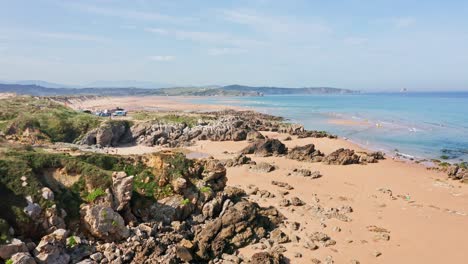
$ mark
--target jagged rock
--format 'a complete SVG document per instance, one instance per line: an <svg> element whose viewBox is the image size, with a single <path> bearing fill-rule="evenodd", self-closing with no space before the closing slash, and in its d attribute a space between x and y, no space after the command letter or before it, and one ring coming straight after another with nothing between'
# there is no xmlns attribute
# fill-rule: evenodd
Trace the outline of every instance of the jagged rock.
<svg viewBox="0 0 468 264"><path fill-rule="evenodd" d="M187 180L181 177L172 181L172 184L174 192L178 194L182 194L183 192L188 186Z"/></svg>
<svg viewBox="0 0 468 264"><path fill-rule="evenodd" d="M235 141L240 141L245 140L247 136L247 132L244 130L236 130L232 135L232 140Z"/></svg>
<svg viewBox="0 0 468 264"><path fill-rule="evenodd" d="M41 191L42 193L42 197L47 200L54 200L54 194L50 188L46 187L44 187L44 189L43 187Z"/></svg>
<svg viewBox="0 0 468 264"><path fill-rule="evenodd" d="M271 254L267 252L260 252L253 254L250 261L251 264L278 264L283 263L283 258L282 254Z"/></svg>
<svg viewBox="0 0 468 264"><path fill-rule="evenodd" d="M20 252L22 253L17 253L12 256L11 257L12 264L36 264L36 262L34 258L27 252Z"/></svg>
<svg viewBox="0 0 468 264"><path fill-rule="evenodd" d="M129 176L124 172L114 172L112 175L112 190L114 198L114 209L117 211L121 211L127 206L131 199L133 190L133 176Z"/></svg>
<svg viewBox="0 0 468 264"><path fill-rule="evenodd" d="M93 206L91 205L84 205L81 209L82 222L87 231L92 235L97 238L108 241L118 241L125 238L129 237L129 229L125 226L123 218L111 208L98 205Z"/></svg>
<svg viewBox="0 0 468 264"><path fill-rule="evenodd" d="M246 154L256 154L254 155L265 157L275 155L282 155L287 153L287 149L285 145L278 140L276 139L265 139L263 140L258 140L250 144L245 148L241 151L241 153Z"/></svg>
<svg viewBox="0 0 468 264"><path fill-rule="evenodd" d="M265 139L265 138L260 132L256 131L249 131L247 134L246 140L247 139L249 141L255 141L261 139Z"/></svg>
<svg viewBox="0 0 468 264"><path fill-rule="evenodd" d="M152 220L159 221L168 224L173 221L182 220L186 219L193 211L193 206L190 202L186 204L184 197L180 195L174 195L159 200L155 203L151 205L150 210L150 216Z"/></svg>
<svg viewBox="0 0 468 264"><path fill-rule="evenodd" d="M231 167L238 166L246 164L251 164L252 162L251 158L242 154L238 154L238 155L231 159L226 161L226 165L227 167Z"/></svg>
<svg viewBox="0 0 468 264"><path fill-rule="evenodd" d="M27 205L23 210L30 218L35 219L39 218L40 215L42 211L42 209L39 204L33 202L32 198L29 195L27 198L26 196L27 204Z"/></svg>
<svg viewBox="0 0 468 264"><path fill-rule="evenodd" d="M288 151L288 153L287 158L302 161L315 162L319 162L323 160L324 154L322 153L318 150L316 150L314 144L307 144L309 145L301 146L297 146L292 149Z"/></svg>
<svg viewBox="0 0 468 264"><path fill-rule="evenodd" d="M193 258L191 253L187 248L180 246L176 246L176 254L178 258L184 262L188 262L192 261Z"/></svg>
<svg viewBox="0 0 468 264"><path fill-rule="evenodd" d="M289 237L283 231L278 228L274 230L270 233L270 239L274 242L279 244L286 243L290 241Z"/></svg>
<svg viewBox="0 0 468 264"><path fill-rule="evenodd" d="M15 254L21 252L28 252L28 249L25 243L18 239L12 239L11 243L7 244L0 245L0 258L5 260L8 259Z"/></svg>
<svg viewBox="0 0 468 264"><path fill-rule="evenodd" d="M454 180L460 180L464 182L467 182L468 180L468 170L461 168L457 165L452 165L447 171L447 173L448 177Z"/></svg>
<svg viewBox="0 0 468 264"><path fill-rule="evenodd" d="M68 232L63 229L58 229L51 234L44 236L34 251L34 255L37 263L42 264L52 263L61 264L67 264L70 260L70 256L66 253L65 248L65 243L67 236Z"/></svg>
<svg viewBox="0 0 468 264"><path fill-rule="evenodd" d="M265 235L264 230L273 228L278 218L283 218L277 213L274 217L272 212L268 213L261 209L256 204L246 201L241 201L230 207L219 217L211 221L207 222L203 228L195 234L194 241L198 249L196 255L202 259L208 259L221 256L224 253L230 253L236 248L243 246L254 239Z"/></svg>
<svg viewBox="0 0 468 264"><path fill-rule="evenodd" d="M284 188L287 190L291 190L295 188L293 187L289 184L285 182L276 181L272 181L271 184L274 185Z"/></svg>
<svg viewBox="0 0 468 264"><path fill-rule="evenodd" d="M263 173L268 173L275 170L275 166L272 165L268 163L264 162L261 162L257 164L252 166L250 169L253 171Z"/></svg>
<svg viewBox="0 0 468 264"><path fill-rule="evenodd" d="M341 165L358 164L360 159L358 155L357 156L353 150L340 148L334 152L326 156L322 161L326 164Z"/></svg>
<svg viewBox="0 0 468 264"><path fill-rule="evenodd" d="M203 181L215 191L218 191L223 189L226 185L227 180L226 175L226 169L222 163L217 160L213 159L211 159L206 161L204 165L204 169L202 173Z"/></svg>
<svg viewBox="0 0 468 264"><path fill-rule="evenodd" d="M216 197L216 198L204 204L203 208L202 209L202 213L205 217L212 218L216 217L220 212L222 208L222 201L220 198Z"/></svg>
<svg viewBox="0 0 468 264"><path fill-rule="evenodd" d="M385 159L384 154L385 153L380 152L374 152L370 153L361 153L359 159L359 163L375 163L379 161L377 160L382 160Z"/></svg>
<svg viewBox="0 0 468 264"><path fill-rule="evenodd" d="M66 227L65 221L64 218L66 217L66 213L62 208L59 212L56 205L54 205L45 209L44 217L38 219L43 220L41 224L47 233L50 233L58 229L65 229Z"/></svg>
<svg viewBox="0 0 468 264"><path fill-rule="evenodd" d="M291 205L296 206L301 206L305 204L302 200L297 197L292 197L291 200Z"/></svg>
<svg viewBox="0 0 468 264"><path fill-rule="evenodd" d="M110 121L104 122L101 126L91 131L84 136L80 143L86 145L99 145L103 147L116 146L120 143L127 143L131 141L130 132L130 128L128 127L128 123L124 122L116 121Z"/></svg>
<svg viewBox="0 0 468 264"><path fill-rule="evenodd" d="M309 237L310 240L314 242L316 241L319 242L326 242L326 241L331 239L327 234L320 232L313 232Z"/></svg>
<svg viewBox="0 0 468 264"><path fill-rule="evenodd" d="M230 186L226 186L226 187L223 192L223 193L227 200L228 199L235 201L237 201L241 198L245 196L246 196L246 192L242 189L237 187Z"/></svg>

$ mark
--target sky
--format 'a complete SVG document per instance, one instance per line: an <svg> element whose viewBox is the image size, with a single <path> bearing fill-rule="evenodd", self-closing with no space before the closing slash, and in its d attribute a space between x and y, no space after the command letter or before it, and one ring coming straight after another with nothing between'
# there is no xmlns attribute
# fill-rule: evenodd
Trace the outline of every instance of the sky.
<svg viewBox="0 0 468 264"><path fill-rule="evenodd" d="M237 84L263 86L301 87L324 86L374 91L397 90L404 88L411 90L468 90L468 1L398 0L330 0L326 1L302 0L240 0L234 1L212 0L135 0L131 1L103 0L0 0L0 80L42 80L59 83L81 85L100 80L116 81L123 80L147 81L171 85L220 85Z"/></svg>

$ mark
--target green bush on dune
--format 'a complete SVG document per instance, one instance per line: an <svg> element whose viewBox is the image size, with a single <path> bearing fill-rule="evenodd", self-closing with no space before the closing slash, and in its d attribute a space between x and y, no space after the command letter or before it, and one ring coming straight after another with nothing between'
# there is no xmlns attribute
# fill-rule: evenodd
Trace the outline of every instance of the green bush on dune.
<svg viewBox="0 0 468 264"><path fill-rule="evenodd" d="M13 97L15 98L3 99L0 103L0 128L4 133L21 135L27 129L35 129L40 131L44 137L43 139L48 139L53 142L73 142L90 130L98 126L102 122L98 117L88 114L79 112L60 104L47 99L28 97Z"/></svg>

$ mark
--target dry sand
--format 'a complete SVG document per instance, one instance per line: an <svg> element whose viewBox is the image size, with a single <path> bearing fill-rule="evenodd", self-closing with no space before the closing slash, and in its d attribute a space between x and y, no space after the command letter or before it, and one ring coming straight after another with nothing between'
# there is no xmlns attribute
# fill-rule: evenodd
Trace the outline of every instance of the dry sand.
<svg viewBox="0 0 468 264"><path fill-rule="evenodd" d="M70 106L75 109L100 110L121 107L129 111L139 111L143 110L154 111L217 111L229 108L230 109L242 109L239 107L230 106L210 105L196 104L191 102L194 97L184 96L173 96L169 97L165 96L147 96L143 97L139 96L129 96L127 97L97 97L85 100L81 99L70 99L71 102Z"/></svg>
<svg viewBox="0 0 468 264"><path fill-rule="evenodd" d="M288 250L285 254L292 263L311 263L312 257L324 261L327 256L332 256L336 263L350 263L354 258L362 263L468 263L468 186L448 179L443 173L427 169L423 165L395 160L388 158L375 164L339 166L295 161L282 157L251 157L256 162L264 161L276 165L278 169L269 173L256 173L249 170L248 166L228 168L228 185L246 187L252 185L275 194L275 198L261 198L254 196L249 197L263 206L274 205L291 221L299 222L304 230L295 232L300 238L315 231L324 232L337 242L335 246L323 247L313 251L302 247L303 242L284 244ZM322 226L319 219L304 207L278 207L281 196L278 192L280 188L271 184L272 180L286 182L295 188L284 198L298 197L309 205L318 204L323 207L336 207L349 204L355 211L349 214L352 222L345 222L335 219L324 220L326 227ZM102 107L111 103L132 109L137 106L156 104L172 110L213 110L221 107L193 105L173 98L152 97L143 99L135 98L119 98L110 100L93 101L85 103L86 107ZM232 158L234 154L246 146L248 142L222 142L200 141L188 149L193 157L210 155L218 159ZM342 139L318 139L314 138L298 139L294 137L292 141L282 141L289 147L313 143L321 151L327 154L341 147L349 148L361 151L361 147ZM306 168L313 171L319 170L323 176L317 179L298 176L287 176L294 168ZM373 225L389 230L390 241L374 241L375 233L368 231L367 227ZM146 153L162 149L138 147L118 148L118 154ZM287 136L276 133L264 132L267 137L282 139ZM247 256L257 251L250 246L240 251ZM382 188L391 189L393 197L378 190ZM296 258L295 253L301 253L303 258ZM376 251L382 254L378 257L373 256ZM341 231L336 231L337 226Z"/></svg>
<svg viewBox="0 0 468 264"><path fill-rule="evenodd" d="M228 185L247 187L251 184L274 193L277 197L264 199L253 196L251 198L264 206L275 205L291 221L299 222L306 229L296 234L300 237L315 231L322 231L337 241L337 245L312 251L301 247L301 242L284 244L288 250L285 255L291 259L291 263L311 263L310 259L314 257L323 261L329 254L338 263L348 263L355 258L362 263L465 263L468 246L468 187L458 182L449 181L443 173L428 170L421 165L388 159L375 164L339 166L295 161L282 157L270 157L264 158L251 156L257 162L264 161L277 165L278 169L269 173L256 173L249 171L248 166L228 168ZM281 196L278 192L281 188L271 184L272 180L287 182L295 188L285 198L298 197L310 205L318 204L324 207L338 207L342 205L350 205L354 211L350 215L352 222L344 222L335 219L325 220L326 227L321 227L320 220L303 207L296 207L294 212L278 206ZM248 142L216 142L202 141L189 149L193 151L209 153L216 158L225 159L234 156L223 151L236 152L247 146ZM304 139L295 139L283 142L289 147L313 143L319 149L327 154L341 147L363 150L357 146L345 140L321 139L308 138ZM286 176L295 168L306 168L312 170L319 170L323 176L317 179L312 179L300 176ZM366 227L372 225L382 227L390 231L390 241L374 241L375 233L368 231ZM263 132L270 137L282 139L287 135L268 132ZM382 188L390 189L396 199L379 191ZM247 247L242 252L247 255L255 251ZM373 256L376 250L383 254L378 257ZM302 258L293 257L298 252L302 254ZM339 227L341 232L334 231L334 227Z"/></svg>

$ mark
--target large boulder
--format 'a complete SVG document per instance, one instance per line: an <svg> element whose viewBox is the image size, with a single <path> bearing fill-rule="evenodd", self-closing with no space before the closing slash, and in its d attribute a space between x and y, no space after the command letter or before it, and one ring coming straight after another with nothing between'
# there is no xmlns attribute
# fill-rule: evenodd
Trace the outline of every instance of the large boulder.
<svg viewBox="0 0 468 264"><path fill-rule="evenodd" d="M249 142L255 141L261 139L265 139L265 137L260 132L253 130L251 132L250 130L247 134L246 140L251 141Z"/></svg>
<svg viewBox="0 0 468 264"><path fill-rule="evenodd" d="M10 258L12 262L12 264L37 264L37 263L33 257L27 252L20 252L22 253L17 253L15 254Z"/></svg>
<svg viewBox="0 0 468 264"><path fill-rule="evenodd" d="M88 145L99 145L103 147L116 146L121 143L128 143L132 141L131 131L127 122L125 121L115 121L112 120L105 122L99 127L91 131L84 136L80 142L81 144Z"/></svg>
<svg viewBox="0 0 468 264"><path fill-rule="evenodd" d="M355 151L348 149L341 148L331 153L324 158L323 161L325 164L334 165L341 165L358 164L360 160L360 157L353 152Z"/></svg>
<svg viewBox="0 0 468 264"><path fill-rule="evenodd" d="M150 210L150 218L155 221L164 222L162 223L168 224L173 221L186 219L193 211L193 206L188 199L184 199L184 197L180 195L174 195L159 200L151 205Z"/></svg>
<svg viewBox="0 0 468 264"><path fill-rule="evenodd" d="M120 211L126 208L131 199L133 190L133 182L134 176L129 176L124 172L114 172L112 175L112 190L114 198L114 208L116 211Z"/></svg>
<svg viewBox="0 0 468 264"><path fill-rule="evenodd" d="M250 263L253 264L276 264L285 263L283 257L281 253L276 253L278 252L273 253L265 252L258 252L252 255Z"/></svg>
<svg viewBox="0 0 468 264"><path fill-rule="evenodd" d="M58 229L52 233L43 237L40 242L34 250L34 255L37 263L42 264L52 263L61 264L67 264L70 260L70 256L66 252L66 240L68 233L65 229Z"/></svg>
<svg viewBox="0 0 468 264"><path fill-rule="evenodd" d="M0 245L0 258L5 260L8 259L15 254L21 252L28 252L28 248L26 247L25 243L18 239L12 239L11 243L7 244Z"/></svg>
<svg viewBox="0 0 468 264"><path fill-rule="evenodd" d="M276 214L268 211L271 209L262 209L257 204L246 201L241 201L223 210L219 217L206 223L203 228L196 233L193 241L197 248L196 254L200 258L206 260L212 259L216 257L220 257L223 253L231 253L236 249L241 247L252 241L260 239L266 236L266 230L271 230L282 220L282 216L276 211Z"/></svg>
<svg viewBox="0 0 468 264"><path fill-rule="evenodd" d="M322 153L318 150L316 150L314 144L307 144L309 145L301 146L297 146L288 151L288 153L287 157L291 159L302 161L317 162L319 162L323 160L324 154Z"/></svg>
<svg viewBox="0 0 468 264"><path fill-rule="evenodd" d="M85 229L92 235L97 238L107 241L118 241L125 238L129 237L129 229L125 226L124 219L110 207L106 207L99 205L86 205L81 208L82 223Z"/></svg>
<svg viewBox="0 0 468 264"><path fill-rule="evenodd" d="M280 141L277 139L267 139L263 140L258 140L250 144L240 152L244 153L242 154L256 154L254 155L265 157L275 155L282 155L287 153L287 149L285 145Z"/></svg>
<svg viewBox="0 0 468 264"><path fill-rule="evenodd" d="M222 163L218 160L213 159L209 159L209 160L204 161L203 167L204 169L202 173L203 181L206 183L204 184L209 186L215 191L219 191L223 189L226 185L227 180L226 175L226 169Z"/></svg>

